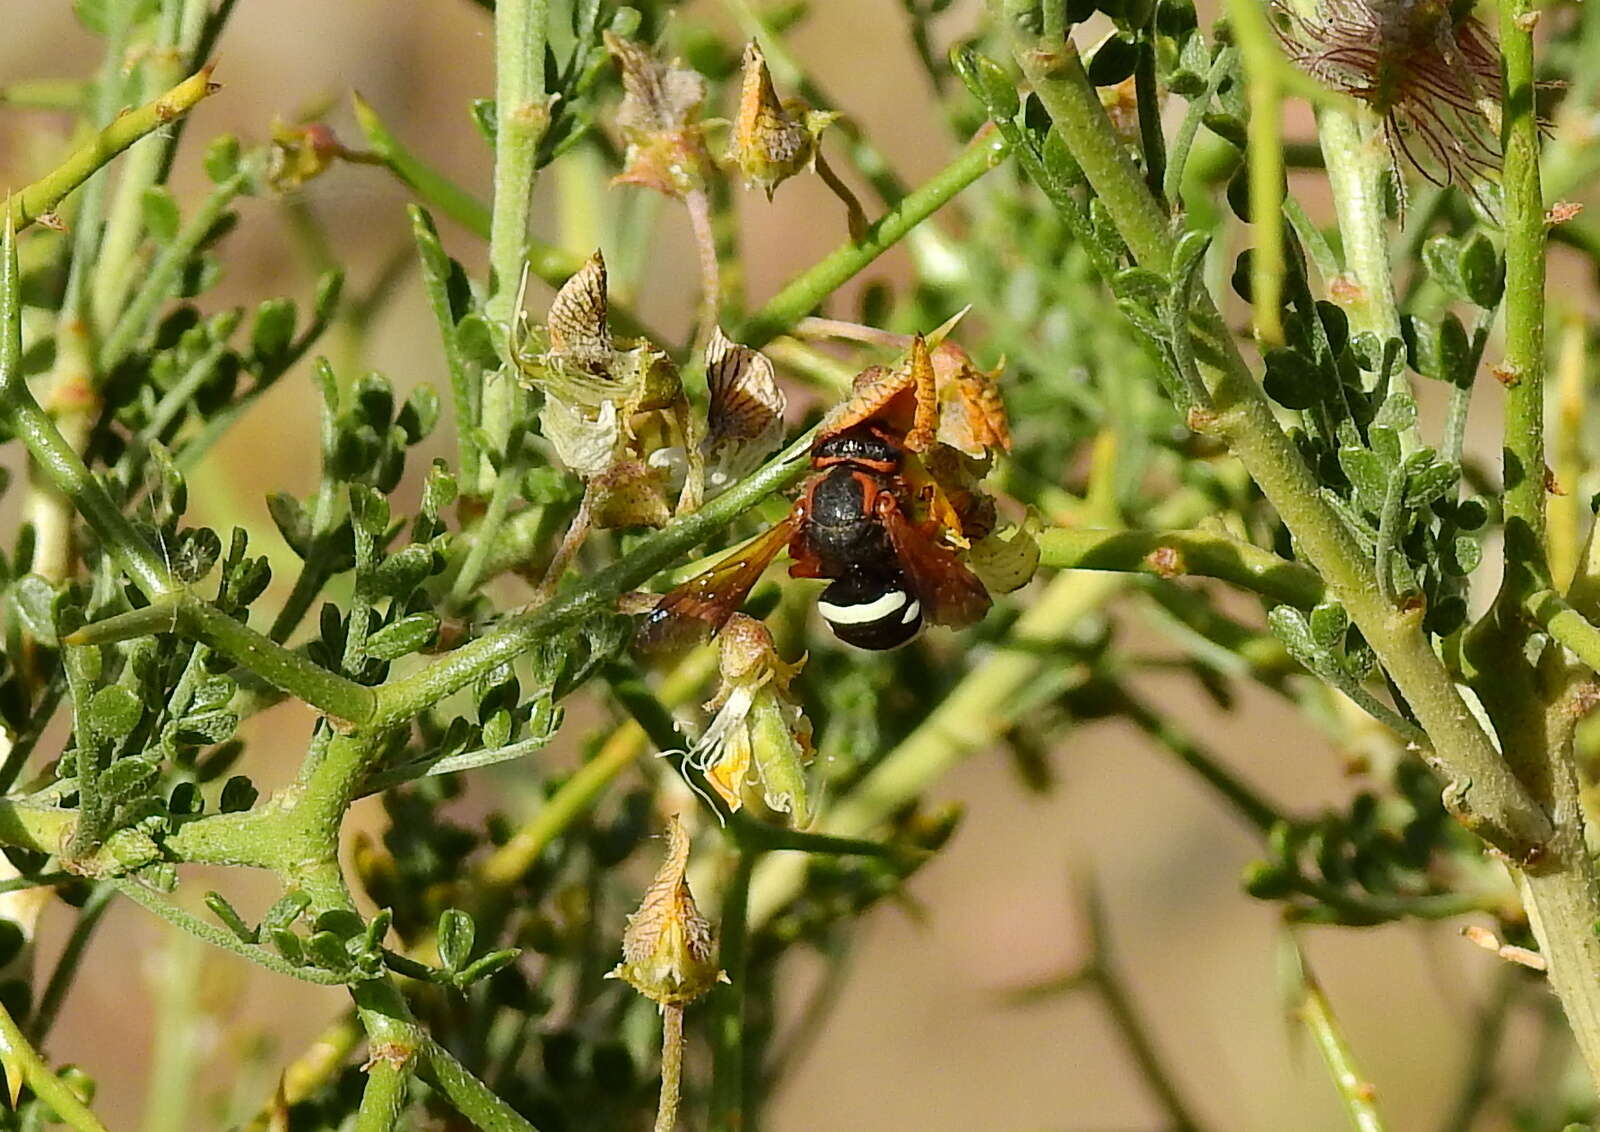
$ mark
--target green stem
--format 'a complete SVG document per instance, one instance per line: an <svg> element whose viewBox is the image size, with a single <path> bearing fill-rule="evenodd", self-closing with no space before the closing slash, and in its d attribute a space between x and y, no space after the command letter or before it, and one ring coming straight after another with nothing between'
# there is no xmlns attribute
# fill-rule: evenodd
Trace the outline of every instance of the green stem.
<svg viewBox="0 0 1600 1132"><path fill-rule="evenodd" d="M905 197L868 228L861 239L849 241L791 281L744 323L735 338L756 349L796 324L826 298L977 179L1000 163L1008 152L1004 140L995 133L981 130L960 157Z"/></svg>
<svg viewBox="0 0 1600 1132"><path fill-rule="evenodd" d="M207 66L154 100L117 117L73 153L50 173L10 197L8 208L9 223L19 231L34 223L39 217L53 211L69 193L138 140L185 115L200 101L221 88L210 81L211 67Z"/></svg>
<svg viewBox="0 0 1600 1132"><path fill-rule="evenodd" d="M14 1071L21 1075L21 1082L7 1082L14 1090L24 1083L57 1114L59 1118L77 1132L106 1132L105 1127L71 1087L52 1072L34 1047L28 1041L4 1005L0 1003L0 1065L4 1066L8 1076Z"/></svg>
<svg viewBox="0 0 1600 1132"><path fill-rule="evenodd" d="M662 1026L661 1083L654 1132L672 1132L676 1126L682 1088L682 1075L684 1048L684 1005L670 1004L661 1007Z"/></svg>
<svg viewBox="0 0 1600 1132"><path fill-rule="evenodd" d="M98 371L105 373L132 351L151 326L163 302L178 289L183 272L196 252L235 199L250 184L250 173L242 171L215 186L201 206L186 220L173 241L162 250L102 344L97 357Z"/></svg>
<svg viewBox="0 0 1600 1132"><path fill-rule="evenodd" d="M370 721L376 708L378 691L316 665L300 653L290 650L187 591L171 594L149 606L92 623L67 638L74 644L109 643L157 633L182 633L186 638L204 643L236 661L262 679L338 719L358 724Z"/></svg>
<svg viewBox="0 0 1600 1132"><path fill-rule="evenodd" d="M1280 345L1283 340L1281 313L1285 264L1283 243L1282 60L1267 20L1266 9L1254 0L1230 0L1228 11L1244 64L1249 111L1247 160L1250 222L1255 229L1251 265L1252 306L1256 334L1265 346Z"/></svg>
<svg viewBox="0 0 1600 1132"><path fill-rule="evenodd" d="M1192 423L1223 438L1263 491L1305 554L1378 654L1432 740L1434 765L1463 787L1470 782L1471 802L1461 807L1462 819L1491 841L1519 853L1543 842L1550 832L1549 821L1508 768L1461 697L1421 627L1420 610L1397 610L1379 597L1371 561L1321 495L1314 477L1276 420L1262 392L1208 299L1197 295L1194 323L1205 348L1201 370L1216 409L1192 414ZM1015 55L1057 129L1141 266L1166 273L1175 245L1164 215L1133 166L1071 46L1051 52L1014 24Z"/></svg>
<svg viewBox="0 0 1600 1132"><path fill-rule="evenodd" d="M196 1091L196 1074L200 1064L202 1018L200 996L203 983L202 966L207 958L199 941L182 931L168 930L156 959L159 966L151 1066L145 1098L143 1132L183 1132L191 1127L191 1101Z"/></svg>
<svg viewBox="0 0 1600 1132"><path fill-rule="evenodd" d="M1284 817L1282 811L1240 780L1188 732L1149 706L1146 702L1123 689L1116 692L1116 701L1122 713L1137 727L1168 750L1193 771L1225 801L1246 822L1264 836Z"/></svg>
<svg viewBox="0 0 1600 1132"><path fill-rule="evenodd" d="M148 596L168 593L176 586L164 561L140 535L85 466L80 456L36 401L22 373L21 332L21 288L16 256L15 229L8 217L0 252L0 418L25 444L41 475L69 500L97 534L112 557Z"/></svg>
<svg viewBox="0 0 1600 1132"><path fill-rule="evenodd" d="M713 1132L737 1132L747 1126L744 1109L745 1079L743 1050L744 992L747 979L748 919L751 878L760 853L747 848L740 851L733 874L724 893L721 917L720 962L730 982L715 989L711 1002L712 1011L713 1078L708 1126Z"/></svg>
<svg viewBox="0 0 1600 1132"><path fill-rule="evenodd" d="M135 272L135 255L144 232L143 211L145 191L158 183L176 140L176 132L169 129L156 132L134 146L124 164L107 217L99 253L95 261L89 308L93 326L101 333L110 326L122 304ZM193 0L162 0L156 39L147 49L142 63L141 96L148 98L180 81L186 60L178 47L184 7Z"/></svg>
<svg viewBox="0 0 1600 1132"><path fill-rule="evenodd" d="M474 1076L444 1048L431 1040L425 1040L422 1049L426 1076L429 1082L445 1094L456 1109L482 1132L537 1132L533 1125L516 1112L491 1090Z"/></svg>
<svg viewBox="0 0 1600 1132"><path fill-rule="evenodd" d="M1357 1132L1384 1132L1384 1124L1375 1106L1373 1087L1356 1064L1353 1053L1322 989L1296 949L1294 959L1299 967L1300 984L1296 1012L1311 1034L1326 1064L1346 1113Z"/></svg>
<svg viewBox="0 0 1600 1132"><path fill-rule="evenodd" d="M1544 574L1545 504L1544 456L1545 216L1539 172L1539 126L1534 103L1535 80L1531 21L1537 12L1528 0L1506 0L1501 6L1501 45L1505 83L1503 119L1504 166L1502 180L1505 215L1506 256L1504 369L1510 376L1505 408L1503 465L1507 586L1524 587Z"/></svg>
<svg viewBox="0 0 1600 1132"><path fill-rule="evenodd" d="M157 894L133 878L117 878L110 881L122 894L169 922L212 945L239 955L273 972L316 984L338 986L347 983L346 975L314 967L295 966L263 947L245 943L232 932L195 917Z"/></svg>
<svg viewBox="0 0 1600 1132"><path fill-rule="evenodd" d="M1524 607L1531 618L1552 637L1571 651L1594 672L1600 673L1600 630L1555 591L1546 589L1536 591L1525 600Z"/></svg>
<svg viewBox="0 0 1600 1132"><path fill-rule="evenodd" d="M496 102L497 108L493 202L490 223L488 302L484 311L492 327L509 327L515 314L512 308L526 259L528 223L539 145L550 119L546 93L545 50L548 0L499 0L495 12ZM481 424L490 449L504 454L522 393L514 377L514 360L506 352L502 368L485 374L480 404ZM477 469L467 469L479 494L489 494L495 472L486 458L481 458Z"/></svg>
<svg viewBox="0 0 1600 1132"><path fill-rule="evenodd" d="M356 120L373 152L394 175L416 192L423 202L437 209L481 239L488 239L491 231L491 212L486 204L413 154L389 129L371 105L357 92L352 92L351 98ZM581 259L573 267L574 272L581 264Z"/></svg>
<svg viewBox="0 0 1600 1132"><path fill-rule="evenodd" d="M1143 573L1167 578L1190 575L1218 578L1272 600L1308 610L1324 598L1324 585L1315 571L1228 535L1206 530L1135 530L1050 527L1037 536L1043 567Z"/></svg>

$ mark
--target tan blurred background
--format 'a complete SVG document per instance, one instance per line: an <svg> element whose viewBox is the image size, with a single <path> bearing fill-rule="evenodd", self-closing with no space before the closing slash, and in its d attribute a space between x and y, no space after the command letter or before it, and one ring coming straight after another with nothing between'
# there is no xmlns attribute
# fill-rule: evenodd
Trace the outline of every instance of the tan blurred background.
<svg viewBox="0 0 1600 1132"><path fill-rule="evenodd" d="M1163 1120L1093 996L1080 994L1018 1009L999 1003L1000 989L1064 972L1083 958L1085 926L1075 910L1071 874L1092 874L1105 894L1117 962L1168 1061L1200 1114L1219 1132L1330 1131L1347 1126L1314 1050L1290 1037L1277 989L1275 911L1240 894L1238 879L1256 844L1185 772L1115 725L1079 730L1055 756L1062 785L1049 798L1027 797L993 754L968 762L934 792L969 807L956 841L911 887L920 915L885 905L863 925L852 979L825 1033L778 1099L773 1130L1152 1130ZM492 93L490 19L468 0L243 0L219 50L221 91L192 117L192 140L226 130L261 139L273 119L330 98L336 131L357 142L346 95L359 88L402 137L461 180L486 191L488 154L466 117L469 99ZM214 1065L199 1092L267 1096L273 1057L249 1058L265 1021L280 1057L298 1051L343 1005L343 994L269 976L219 954L172 948L169 932L139 909L119 903L98 938L49 1048L53 1058L84 1063L100 1081L99 1111L114 1129L138 1126L157 1006L152 977L163 962L205 960L199 991L220 1019L201 1036ZM1467 1048L1471 1005L1496 961L1445 928L1306 932L1308 949L1396 1132L1437 1128ZM898 0L818 0L792 46L912 183L938 167L951 151L910 52ZM1272 797L1300 810L1341 803L1353 790L1330 743L1274 700L1248 695L1237 717L1220 716L1182 687L1155 684L1165 708L1200 725L1230 763ZM303 493L314 483L313 402L303 373L273 391L193 482L200 512L242 517L281 556L261 498L269 489ZM839 240L838 206L813 182L787 185L772 205L748 195L743 208L750 295L756 302ZM403 193L374 170L341 167L308 189L361 288L406 236ZM7 0L0 46L0 80L89 74L96 53L63 0ZM305 301L310 282L271 200L245 201L245 222L230 239L222 298L239 302L288 292ZM431 319L412 280L376 329L369 363L405 387L423 379L445 384ZM660 322L685 326L694 273L684 224L669 210L644 307ZM249 724L259 749L251 771L265 788L285 777L310 717L289 705ZM20 185L54 155L23 142L40 127L36 115L0 111L0 184ZM223 877L250 913L271 897L264 885ZM199 185L197 146L180 155L179 191ZM474 242L447 228L450 249L474 265ZM45 924L43 961L60 947L61 917ZM905 276L899 252L874 267L877 276ZM539 228L550 235L554 196L544 187ZM960 5L942 24L953 37L967 24ZM355 825L380 817L371 801L358 808ZM223 881L191 875L188 894ZM209 1109L198 1107L192 1127L213 1127ZM797 986L815 974L799 964Z"/></svg>

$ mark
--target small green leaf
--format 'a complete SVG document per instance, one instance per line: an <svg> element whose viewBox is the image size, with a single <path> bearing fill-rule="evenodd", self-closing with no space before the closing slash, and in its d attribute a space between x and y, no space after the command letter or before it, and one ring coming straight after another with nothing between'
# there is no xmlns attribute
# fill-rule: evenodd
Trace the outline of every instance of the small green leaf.
<svg viewBox="0 0 1600 1132"><path fill-rule="evenodd" d="M430 645L437 637L440 622L438 616L430 612L420 612L400 619L375 631L368 637L366 647L369 655L382 661L391 661L418 651Z"/></svg>
<svg viewBox="0 0 1600 1132"><path fill-rule="evenodd" d="M204 812L204 800L197 783L185 781L174 786L168 799L167 808L170 813L176 816L197 816Z"/></svg>
<svg viewBox="0 0 1600 1132"><path fill-rule="evenodd" d="M297 966L305 965L305 951L301 938L288 928L269 929L269 936L273 945L282 957L291 964Z"/></svg>
<svg viewBox="0 0 1600 1132"><path fill-rule="evenodd" d="M468 986L495 973L514 962L521 953L515 949L506 949L489 953L473 962L458 974L454 981L457 987L464 989Z"/></svg>
<svg viewBox="0 0 1600 1132"><path fill-rule="evenodd" d="M1458 318L1453 314L1447 314L1440 324L1438 330L1438 361L1439 371L1436 376L1440 379L1465 388L1471 385L1474 377L1471 367L1471 346L1467 332Z"/></svg>
<svg viewBox="0 0 1600 1132"><path fill-rule="evenodd" d="M375 490L363 484L351 484L349 488L351 516L371 536L378 538L384 534L390 521L390 509L387 499Z"/></svg>
<svg viewBox="0 0 1600 1132"><path fill-rule="evenodd" d="M94 694L88 705L88 715L90 724L98 735L113 739L120 739L130 734L138 725L143 715L143 707L138 697L131 691L119 685L113 685L101 689Z"/></svg>
<svg viewBox="0 0 1600 1132"><path fill-rule="evenodd" d="M1446 562L1446 570L1457 576L1467 576L1478 568L1482 560L1482 549L1478 540L1470 535L1462 534L1456 537L1451 544L1452 548L1451 561Z"/></svg>
<svg viewBox="0 0 1600 1132"><path fill-rule="evenodd" d="M214 139L207 148L203 160L203 167L208 177L215 183L221 183L229 180L237 174L239 169L241 147L237 136L225 134Z"/></svg>
<svg viewBox="0 0 1600 1132"><path fill-rule="evenodd" d="M385 431L390 424L394 406L394 391L388 380L378 373L369 373L357 380L352 390L354 401L358 411L376 431Z"/></svg>
<svg viewBox="0 0 1600 1132"><path fill-rule="evenodd" d="M1291 347L1275 347L1267 350L1264 356L1265 368L1263 387L1270 398L1288 408L1300 410L1307 409L1320 402L1324 395L1324 379L1316 364Z"/></svg>
<svg viewBox="0 0 1600 1132"><path fill-rule="evenodd" d="M223 550L220 538L211 528L201 527L184 531L172 560L172 569L184 583L195 583L204 578L215 565Z"/></svg>
<svg viewBox="0 0 1600 1132"><path fill-rule="evenodd" d="M257 362L271 363L286 353L292 341L296 322L296 307L291 300L284 298L274 298L264 302L257 308L251 332L251 351Z"/></svg>
<svg viewBox="0 0 1600 1132"><path fill-rule="evenodd" d="M1342 640L1350 624L1349 617L1342 605L1332 601L1325 601L1316 606L1311 612L1309 619L1309 632L1316 645L1325 650L1334 650Z"/></svg>
<svg viewBox="0 0 1600 1132"><path fill-rule="evenodd" d="M1376 454L1368 449L1346 446L1340 448L1338 455L1339 464L1355 490L1358 503L1367 509L1375 512L1381 509L1386 494L1388 474L1382 462Z"/></svg>
<svg viewBox="0 0 1600 1132"><path fill-rule="evenodd" d="M174 240L182 223L176 202L171 192L163 186L158 185L146 189L141 200L143 222L153 238L158 242L164 244Z"/></svg>
<svg viewBox="0 0 1600 1132"><path fill-rule="evenodd" d="M467 912L452 908L444 911L439 918L436 935L436 945L445 970L453 973L463 970L470 959L475 940L476 927L473 918Z"/></svg>
<svg viewBox="0 0 1600 1132"><path fill-rule="evenodd" d="M258 929L250 928L238 913L224 897L213 891L206 894L205 903L215 916L244 943L255 944L259 942L260 934Z"/></svg>
<svg viewBox="0 0 1600 1132"><path fill-rule="evenodd" d="M230 703L237 690L237 683L232 677L225 675L212 675L205 677L198 682L189 705L189 712L197 714L224 708Z"/></svg>
<svg viewBox="0 0 1600 1132"><path fill-rule="evenodd" d="M34 574L27 574L18 579L12 588L12 606L27 633L42 643L54 647L58 644L56 624L59 596L55 588L43 578Z"/></svg>
<svg viewBox="0 0 1600 1132"><path fill-rule="evenodd" d="M1425 243L1422 252L1423 261L1433 281L1447 292L1452 299L1459 300L1468 298L1467 292L1458 270L1460 248L1457 241L1448 235L1435 235Z"/></svg>
<svg viewBox="0 0 1600 1132"><path fill-rule="evenodd" d="M1453 464L1430 464L1421 470L1409 475L1406 488L1405 504L1411 508L1419 508L1443 497L1456 486L1460 479L1460 468Z"/></svg>
<svg viewBox="0 0 1600 1132"><path fill-rule="evenodd" d="M1086 178L1081 168L1060 132L1052 127L1046 133L1040 153L1040 159L1047 172L1065 189L1071 189L1085 182Z"/></svg>
<svg viewBox="0 0 1600 1132"><path fill-rule="evenodd" d="M414 388L395 421L404 432L407 444L414 445L427 437L435 428L440 416L440 394L431 384L423 383Z"/></svg>
<svg viewBox="0 0 1600 1132"><path fill-rule="evenodd" d="M224 742L231 738L238 726L239 720L235 713L224 710L214 710L186 715L177 723L177 737L182 741L190 743L212 744Z"/></svg>
<svg viewBox="0 0 1600 1132"><path fill-rule="evenodd" d="M229 777L222 790L219 801L220 812L227 813L248 811L255 803L260 793L247 776L241 775Z"/></svg>
<svg viewBox="0 0 1600 1132"><path fill-rule="evenodd" d="M1020 105L1016 84L1010 74L996 61L976 51L968 44L955 44L950 53L951 64L970 92L984 107L990 118L996 120L1009 120L1017 115Z"/></svg>
<svg viewBox="0 0 1600 1132"><path fill-rule="evenodd" d="M139 757L127 757L115 761L98 777L97 787L102 796L112 804L121 804L148 793L159 777L160 771L159 763L155 760Z"/></svg>
<svg viewBox="0 0 1600 1132"><path fill-rule="evenodd" d="M334 268L326 271L319 276L314 293L312 309L315 322L325 323L331 319L336 312L344 282L344 272L340 269Z"/></svg>
<svg viewBox="0 0 1600 1132"><path fill-rule="evenodd" d="M1139 267L1130 267L1117 272L1111 279L1113 293L1120 298L1135 301L1151 307L1158 306L1167 296L1170 286L1166 277L1152 270Z"/></svg>
<svg viewBox="0 0 1600 1132"><path fill-rule="evenodd" d="M371 584L375 596L404 597L413 592L436 568L436 557L431 547L426 544L409 544L385 558L372 575Z"/></svg>
<svg viewBox="0 0 1600 1132"><path fill-rule="evenodd" d="M458 319L455 332L457 344L464 364L491 372L499 369L500 361L495 344L494 334L485 318L478 313L465 313Z"/></svg>
<svg viewBox="0 0 1600 1132"><path fill-rule="evenodd" d="M1202 115L1202 123L1212 132L1242 151L1247 147L1247 130L1244 121L1233 114L1225 113L1209 112Z"/></svg>
<svg viewBox="0 0 1600 1132"><path fill-rule="evenodd" d="M1087 63L1087 72L1090 82L1097 87L1115 86L1131 76L1137 64L1140 48L1134 40L1118 35L1105 40L1089 59Z"/></svg>
<svg viewBox="0 0 1600 1132"><path fill-rule="evenodd" d="M305 943L305 953L311 963L326 970L337 972L347 970L351 965L351 957L342 939L331 931L317 931L312 933Z"/></svg>
<svg viewBox="0 0 1600 1132"><path fill-rule="evenodd" d="M492 149L496 145L497 129L497 105L494 99L486 98L473 99L470 109L471 119L483 138L485 139Z"/></svg>
<svg viewBox="0 0 1600 1132"><path fill-rule="evenodd" d="M1499 302L1504 287L1504 264L1490 239L1483 232L1477 232L1461 246L1457 262L1457 271L1467 298L1479 307L1491 309Z"/></svg>
<svg viewBox="0 0 1600 1132"><path fill-rule="evenodd" d="M311 902L310 896L302 891L296 890L287 893L274 903L263 916L262 925L263 930L272 932L286 928L295 922L309 906Z"/></svg>
<svg viewBox="0 0 1600 1132"><path fill-rule="evenodd" d="M483 725L482 743L486 748L493 749L506 745L512 736L513 718L509 710L503 708L490 715Z"/></svg>

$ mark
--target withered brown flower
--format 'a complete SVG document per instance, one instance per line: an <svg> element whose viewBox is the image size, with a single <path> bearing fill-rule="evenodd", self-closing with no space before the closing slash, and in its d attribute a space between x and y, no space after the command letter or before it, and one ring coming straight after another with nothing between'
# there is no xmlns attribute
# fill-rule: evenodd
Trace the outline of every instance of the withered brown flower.
<svg viewBox="0 0 1600 1132"><path fill-rule="evenodd" d="M1313 12L1304 14L1277 0L1275 26L1286 53L1297 65L1325 85L1367 103L1383 121L1384 139L1397 166L1401 155L1435 185L1458 184L1482 202L1482 183L1496 181L1501 167L1500 126L1501 79L1497 49L1487 29L1471 15L1457 15L1445 0L1318 0Z"/></svg>
<svg viewBox="0 0 1600 1132"><path fill-rule="evenodd" d="M615 183L638 184L680 198L704 186L711 164L706 148L700 115L707 93L705 79L693 69L659 61L645 45L605 32L605 45L620 70L625 96L615 118L627 144L624 171L614 179Z"/></svg>

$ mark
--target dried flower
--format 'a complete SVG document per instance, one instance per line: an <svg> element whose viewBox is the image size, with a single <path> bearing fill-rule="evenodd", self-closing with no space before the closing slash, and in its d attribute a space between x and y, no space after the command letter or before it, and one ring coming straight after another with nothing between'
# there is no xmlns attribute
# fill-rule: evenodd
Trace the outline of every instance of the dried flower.
<svg viewBox="0 0 1600 1132"><path fill-rule="evenodd" d="M1456 15L1446 0L1319 0L1315 14L1301 15L1284 3L1275 3L1278 34L1290 59L1326 86L1366 102L1383 121L1385 139L1395 165L1402 154L1423 176L1437 184L1459 183L1481 201L1478 182L1497 180L1501 162L1499 106L1502 84L1497 50L1486 28L1470 15Z"/></svg>
<svg viewBox="0 0 1600 1132"><path fill-rule="evenodd" d="M540 413L541 428L563 462L589 483L588 520L598 527L661 526L671 517L668 467L680 470L677 510L681 514L699 506L704 476L698 426L691 413L678 371L667 354L648 340L615 340L609 327L606 265L599 250L559 290L551 304L544 333L548 350L527 350L523 331L513 349L523 378L546 394Z"/></svg>
<svg viewBox="0 0 1600 1132"><path fill-rule="evenodd" d="M707 411L708 431L704 447L709 466L708 485L715 488L726 486L750 473L782 441L786 397L777 382L772 362L759 352L733 342L717 326L708 345L706 355L706 372L710 398Z"/></svg>
<svg viewBox="0 0 1600 1132"><path fill-rule="evenodd" d="M667 856L638 908L628 919L622 946L622 961L607 977L623 979L643 995L664 1007L685 1005L704 994L720 981L728 981L716 961L717 943L713 925L700 914L686 880L690 838L676 814L667 822Z"/></svg>
<svg viewBox="0 0 1600 1132"><path fill-rule="evenodd" d="M939 407L937 439L973 458L981 458L996 450L1009 452L1012 445L1009 424L996 380L1004 367L988 371L978 370L964 348L947 339L938 343L930 354Z"/></svg>
<svg viewBox="0 0 1600 1132"><path fill-rule="evenodd" d="M707 95L703 77L690 68L658 61L647 47L607 32L604 41L621 74L625 95L616 119L627 145L623 172L613 181L650 187L668 196L682 197L703 187L710 165L699 115Z"/></svg>
<svg viewBox="0 0 1600 1132"><path fill-rule="evenodd" d="M811 812L804 768L812 756L810 724L790 692L790 683L804 662L789 665L779 658L770 631L758 620L736 613L722 630L720 638L721 685L716 696L704 706L715 715L708 729L687 755L687 761L704 774L717 794L735 812L743 806L745 786L758 781L765 804L774 811L789 814L793 825L807 825Z"/></svg>
<svg viewBox="0 0 1600 1132"><path fill-rule="evenodd" d="M732 154L748 186L760 185L770 201L779 183L815 165L820 134L840 116L836 113L812 110L802 99L779 100L764 55L754 39L745 48L739 113L735 124Z"/></svg>
<svg viewBox="0 0 1600 1132"><path fill-rule="evenodd" d="M292 125L280 119L273 119L266 177L269 186L276 192L285 192L296 190L323 173L339 158L347 156L347 152L330 127L320 122Z"/></svg>

